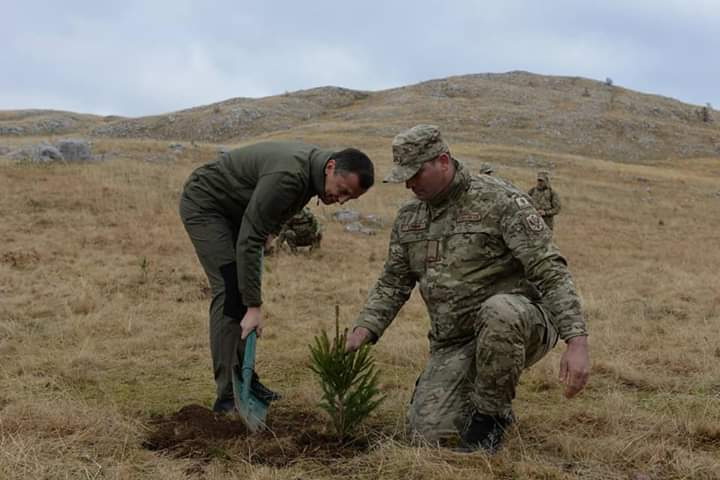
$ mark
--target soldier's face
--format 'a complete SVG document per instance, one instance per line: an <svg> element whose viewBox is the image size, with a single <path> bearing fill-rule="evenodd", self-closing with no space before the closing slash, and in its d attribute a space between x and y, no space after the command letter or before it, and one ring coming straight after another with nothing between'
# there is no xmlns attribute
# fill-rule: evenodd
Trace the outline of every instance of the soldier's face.
<svg viewBox="0 0 720 480"><path fill-rule="evenodd" d="M417 173L406 182L406 188L411 189L418 199L425 201L430 200L445 189L452 179L454 172L450 172L449 165L450 159L447 154L443 154L434 160L425 162Z"/></svg>
<svg viewBox="0 0 720 480"><path fill-rule="evenodd" d="M357 198L366 192L359 186L359 178L357 174L353 173L339 173L335 171L335 162L332 158L328 162L325 168L325 191L320 196L321 201L325 204L331 204L338 203L342 205L349 200Z"/></svg>
<svg viewBox="0 0 720 480"><path fill-rule="evenodd" d="M537 188L541 190L545 189L546 185L544 180L540 179L538 179L537 182Z"/></svg>

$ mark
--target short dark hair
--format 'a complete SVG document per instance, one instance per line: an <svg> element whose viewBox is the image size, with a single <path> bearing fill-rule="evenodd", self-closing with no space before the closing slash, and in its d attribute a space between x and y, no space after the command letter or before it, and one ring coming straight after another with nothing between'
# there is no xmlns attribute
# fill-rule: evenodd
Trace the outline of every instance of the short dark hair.
<svg viewBox="0 0 720 480"><path fill-rule="evenodd" d="M372 162L366 154L359 150L354 148L348 148L341 151L334 153L331 158L335 160L335 172L344 175L352 173L358 175L359 185L365 192L374 185L374 167Z"/></svg>

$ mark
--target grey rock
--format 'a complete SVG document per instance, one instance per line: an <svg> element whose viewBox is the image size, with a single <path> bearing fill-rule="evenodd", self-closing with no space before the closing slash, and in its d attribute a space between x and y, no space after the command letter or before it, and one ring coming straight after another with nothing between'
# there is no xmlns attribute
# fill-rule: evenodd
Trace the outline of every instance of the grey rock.
<svg viewBox="0 0 720 480"><path fill-rule="evenodd" d="M89 141L81 139L65 139L56 143L57 148L66 162L88 162L93 160L93 157L91 153L91 145Z"/></svg>
<svg viewBox="0 0 720 480"><path fill-rule="evenodd" d="M72 129L77 125L77 121L72 118L64 116L42 119L36 122L32 129L34 134L48 134L61 133Z"/></svg>
<svg viewBox="0 0 720 480"><path fill-rule="evenodd" d="M359 212L347 209L343 209L333 213L332 216L333 219L338 222L343 223L359 222L361 219L361 215Z"/></svg>
<svg viewBox="0 0 720 480"><path fill-rule="evenodd" d="M55 147L51 145L46 145L42 144L36 147L35 154L35 160L40 163L45 163L64 162L65 160L63 155L60 150Z"/></svg>
<svg viewBox="0 0 720 480"><path fill-rule="evenodd" d="M65 163L65 161L61 152L55 147L46 143L43 143L24 148L14 152L10 156L19 162L24 162L36 164Z"/></svg>
<svg viewBox="0 0 720 480"><path fill-rule="evenodd" d="M6 126L0 125L0 135L21 135L25 134L25 128L21 127L13 126Z"/></svg>

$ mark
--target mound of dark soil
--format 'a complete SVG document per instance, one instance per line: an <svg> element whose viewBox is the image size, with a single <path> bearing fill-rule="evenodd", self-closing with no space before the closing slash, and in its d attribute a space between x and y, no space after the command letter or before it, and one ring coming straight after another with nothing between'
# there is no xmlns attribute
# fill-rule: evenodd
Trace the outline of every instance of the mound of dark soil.
<svg viewBox="0 0 720 480"><path fill-rule="evenodd" d="M323 431L327 421L318 417L314 412L298 410L290 407L273 406L268 419L268 430L252 434L237 417L215 413L201 405L187 405L172 415L152 418L148 423L149 431L142 446L146 449L165 453L177 458L187 458L208 461L213 458L243 459L252 463L276 466L285 466L301 458L329 464L341 458L347 458L368 451L368 439L355 439L351 441L339 441L333 436Z"/></svg>

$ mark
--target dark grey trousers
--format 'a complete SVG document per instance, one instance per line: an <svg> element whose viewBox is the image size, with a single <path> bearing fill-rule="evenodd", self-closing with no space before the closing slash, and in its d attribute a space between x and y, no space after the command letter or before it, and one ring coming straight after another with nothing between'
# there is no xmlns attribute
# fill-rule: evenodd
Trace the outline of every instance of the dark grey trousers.
<svg viewBox="0 0 720 480"><path fill-rule="evenodd" d="M238 289L235 243L239 226L234 225L229 219L217 213L202 209L183 193L180 202L179 209L181 218L210 284L212 295L209 311L209 327L210 347L218 401L233 399L232 380L232 370L242 359L244 344L240 339L241 335L240 323L246 311Z"/></svg>

